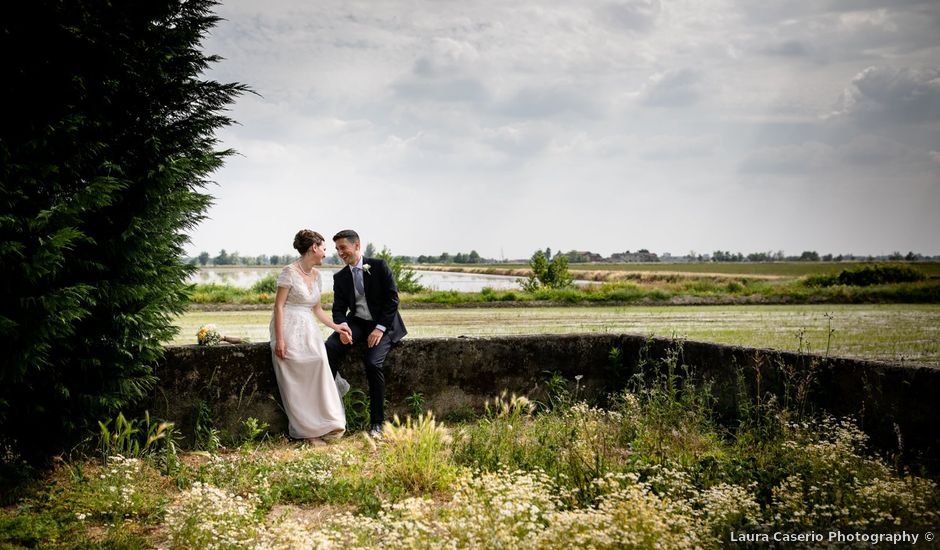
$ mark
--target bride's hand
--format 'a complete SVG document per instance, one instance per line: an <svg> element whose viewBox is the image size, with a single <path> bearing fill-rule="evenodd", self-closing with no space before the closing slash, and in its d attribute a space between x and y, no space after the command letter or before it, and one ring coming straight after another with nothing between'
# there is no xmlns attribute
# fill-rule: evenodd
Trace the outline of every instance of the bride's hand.
<svg viewBox="0 0 940 550"><path fill-rule="evenodd" d="M348 345L352 343L352 336L351 329L347 326L337 326L337 332L339 333L342 344Z"/></svg>
<svg viewBox="0 0 940 550"><path fill-rule="evenodd" d="M280 359L286 359L286 345L284 340L277 340L275 347L275 352L276 356Z"/></svg>

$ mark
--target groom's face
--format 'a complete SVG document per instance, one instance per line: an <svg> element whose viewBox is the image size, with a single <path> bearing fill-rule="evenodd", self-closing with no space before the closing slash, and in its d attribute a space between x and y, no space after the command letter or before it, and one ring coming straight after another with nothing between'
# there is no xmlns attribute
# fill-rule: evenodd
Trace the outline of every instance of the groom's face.
<svg viewBox="0 0 940 550"><path fill-rule="evenodd" d="M358 262L360 254L360 242L354 242L344 238L342 238L335 241L336 249L338 256L348 265L354 265Z"/></svg>

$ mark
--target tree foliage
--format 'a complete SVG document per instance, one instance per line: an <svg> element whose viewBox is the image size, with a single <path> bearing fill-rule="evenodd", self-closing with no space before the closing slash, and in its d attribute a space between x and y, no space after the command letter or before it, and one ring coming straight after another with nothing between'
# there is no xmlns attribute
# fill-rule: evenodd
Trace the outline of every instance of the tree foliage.
<svg viewBox="0 0 940 550"><path fill-rule="evenodd" d="M838 274L823 274L807 276L804 283L810 286L818 286L827 287L836 285L859 286L867 286L887 284L914 283L927 280L927 275L911 266L899 264L871 264L843 270Z"/></svg>
<svg viewBox="0 0 940 550"><path fill-rule="evenodd" d="M543 287L557 289L572 286L572 278L568 270L568 257L558 253L550 262L546 256L546 252L539 250L534 253L529 263L532 273L522 283L523 290L531 292Z"/></svg>
<svg viewBox="0 0 940 550"><path fill-rule="evenodd" d="M392 272L399 292L413 293L422 291L425 288L418 282L419 278L416 272L411 268L407 266L401 258L393 256L387 247L383 247L382 251L378 253L375 257L382 259L388 264Z"/></svg>
<svg viewBox="0 0 940 550"><path fill-rule="evenodd" d="M0 43L6 55L5 101L0 136L0 278L0 340L4 345L4 366L0 374L0 445L11 446L28 458L39 458L68 447L98 419L113 417L116 412L145 396L154 382L151 368L175 330L170 320L185 307L187 277L195 267L181 262L187 231L203 219L212 198L204 192L209 176L231 152L218 149L214 131L232 122L222 112L245 87L206 80L201 75L217 58L201 53L198 44L218 19L210 13L214 2L205 0L134 2L40 1L11 4L0 24Z"/></svg>

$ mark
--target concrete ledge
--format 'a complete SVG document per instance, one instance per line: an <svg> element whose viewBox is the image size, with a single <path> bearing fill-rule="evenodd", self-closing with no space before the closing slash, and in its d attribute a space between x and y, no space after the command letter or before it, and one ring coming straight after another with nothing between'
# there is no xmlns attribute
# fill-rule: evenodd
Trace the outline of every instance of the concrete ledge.
<svg viewBox="0 0 940 550"><path fill-rule="evenodd" d="M722 415L733 416L744 387L748 398L773 394L817 410L856 417L877 447L896 454L902 440L901 454L932 462L937 461L940 444L938 396L940 392L940 369L927 367L833 358L698 342L613 334L570 334L502 337L405 339L391 351L385 363L389 414L407 412L406 397L421 392L425 405L440 417L469 407L475 409L504 389L536 399L545 399L545 381L556 371L574 384L574 376L581 375L579 390L584 397L600 397L621 387L635 373L672 354L680 365L692 366L695 382L710 381ZM274 430L286 431L286 420L280 407L268 343L208 347L186 346L167 348L164 359L155 370L161 381L148 407L153 415L176 422L183 436L192 436L197 410L203 404L210 409L214 427L234 434L245 418L254 417L269 423ZM351 351L341 371L354 388L366 389L367 385L358 353ZM610 350L620 349L619 361L611 361Z"/></svg>

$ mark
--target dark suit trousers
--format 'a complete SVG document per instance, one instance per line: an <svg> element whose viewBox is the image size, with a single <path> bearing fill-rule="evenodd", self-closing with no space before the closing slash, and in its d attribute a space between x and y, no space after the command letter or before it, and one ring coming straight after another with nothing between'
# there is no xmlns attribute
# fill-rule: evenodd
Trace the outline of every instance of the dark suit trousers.
<svg viewBox="0 0 940 550"><path fill-rule="evenodd" d="M325 342L330 366L334 376L342 364L349 349L354 345L360 348L363 354L363 363L368 380L370 404L370 424L375 425L381 425L384 421L385 378L383 367L384 361L391 347L391 342L387 332L375 347L368 348L367 339L369 334L374 330L376 323L372 321L365 321L354 317L350 317L346 320L353 334L353 344L345 345L341 341L338 333L333 333Z"/></svg>

